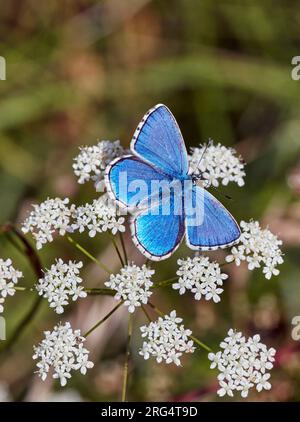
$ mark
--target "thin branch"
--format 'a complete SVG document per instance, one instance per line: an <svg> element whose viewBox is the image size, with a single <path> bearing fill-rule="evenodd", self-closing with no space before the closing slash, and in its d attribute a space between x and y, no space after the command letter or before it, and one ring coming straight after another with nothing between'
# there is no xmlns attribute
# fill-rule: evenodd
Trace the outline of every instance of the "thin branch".
<svg viewBox="0 0 300 422"><path fill-rule="evenodd" d="M152 320L146 309L144 305L141 306L143 312L147 318L149 322L152 322Z"/></svg>
<svg viewBox="0 0 300 422"><path fill-rule="evenodd" d="M212 352L212 349L208 346L195 337L196 336L191 335L188 337L192 340L202 348L209 352Z"/></svg>
<svg viewBox="0 0 300 422"><path fill-rule="evenodd" d="M82 246L77 242L70 236L67 236L68 241L72 244L80 251L91 260L95 263L106 272L109 274L112 274L112 272L108 267L95 257L91 254Z"/></svg>
<svg viewBox="0 0 300 422"><path fill-rule="evenodd" d="M165 280L154 283L153 288L166 287L172 285L174 281L178 280L178 278L180 277L176 276L175 277Z"/></svg>
<svg viewBox="0 0 300 422"><path fill-rule="evenodd" d="M37 278L41 278L43 277L42 266L39 257L34 249L22 233L17 229L10 223L7 223L0 228L0 233L4 233L7 234L12 233L20 240L24 247L24 252L30 262L32 267L34 270L37 277ZM21 250L17 247L15 242L13 240L12 244L20 251Z"/></svg>
<svg viewBox="0 0 300 422"><path fill-rule="evenodd" d="M126 355L124 365L123 378L122 397L122 402L125 402L127 397L128 381L128 373L130 354L130 345L132 334L132 314L129 314L128 327L128 334L126 351Z"/></svg>
<svg viewBox="0 0 300 422"><path fill-rule="evenodd" d="M110 238L111 238L113 244L116 251L122 267L124 267L124 261L121 254L118 246L115 239L114 239L113 235L110 234Z"/></svg>
<svg viewBox="0 0 300 422"><path fill-rule="evenodd" d="M116 293L116 291L108 288L85 288L84 291L89 295L103 295L114 296Z"/></svg>
<svg viewBox="0 0 300 422"><path fill-rule="evenodd" d="M122 232L119 232L119 234L121 242L123 252L124 254L125 262L128 266L128 257L125 245L124 238Z"/></svg>
<svg viewBox="0 0 300 422"><path fill-rule="evenodd" d="M119 302L108 314L99 321L90 329L83 335L86 338L88 336L97 328L109 318L122 304L124 302Z"/></svg>

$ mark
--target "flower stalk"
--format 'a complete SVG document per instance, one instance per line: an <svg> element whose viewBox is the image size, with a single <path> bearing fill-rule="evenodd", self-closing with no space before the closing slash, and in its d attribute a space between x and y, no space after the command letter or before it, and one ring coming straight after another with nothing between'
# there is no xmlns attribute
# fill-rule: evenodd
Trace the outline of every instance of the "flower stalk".
<svg viewBox="0 0 300 422"><path fill-rule="evenodd" d="M128 381L129 362L130 356L130 346L132 334L132 325L133 319L131 314L129 314L128 325L128 334L126 352L125 360L124 364L123 377L122 398L122 402L126 402L127 397Z"/></svg>

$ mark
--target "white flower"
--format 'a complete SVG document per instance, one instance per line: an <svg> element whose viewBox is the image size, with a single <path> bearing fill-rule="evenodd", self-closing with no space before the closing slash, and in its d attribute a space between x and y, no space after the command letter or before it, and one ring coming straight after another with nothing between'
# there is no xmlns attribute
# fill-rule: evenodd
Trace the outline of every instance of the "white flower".
<svg viewBox="0 0 300 422"><path fill-rule="evenodd" d="M212 300L216 303L220 301L220 294L224 291L221 287L223 284L223 280L227 280L228 275L221 272L219 264L215 262L210 262L207 257L199 256L192 257L194 258L180 259L177 261L179 268L176 274L179 276L178 281L172 285L173 289L179 290L179 294L184 294L186 290L190 290L193 293L196 300L200 300L202 296L207 300L214 299Z"/></svg>
<svg viewBox="0 0 300 422"><path fill-rule="evenodd" d="M114 202L110 200L106 193L99 198L95 200L90 204L78 207L74 211L74 221L72 225L72 230L75 231L77 230L81 233L87 229L90 237L95 237L96 234L111 230L114 235L118 232L125 232L125 218L119 215L119 211Z"/></svg>
<svg viewBox="0 0 300 422"><path fill-rule="evenodd" d="M193 353L195 349L193 341L188 337L192 334L191 330L186 329L183 325L179 325L182 321L182 319L177 317L175 309L170 314L163 317L159 317L157 321L151 323L147 326L140 327L141 335L145 340L139 353L146 361L151 356L155 358L158 363L164 361L168 364L173 363L178 366L181 365L180 358L184 353Z"/></svg>
<svg viewBox="0 0 300 422"><path fill-rule="evenodd" d="M88 359L89 351L85 348L83 346L85 338L81 336L80 330L73 331L69 322L67 322L63 325L59 325L55 326L52 332L48 331L44 332L45 337L39 345L34 347L33 360L40 359L37 363L38 370L37 373L44 382L47 377L50 369L53 369L53 378L59 378L62 387L67 384L67 380L71 378L71 370L80 370L84 375L87 368L91 368L95 365Z"/></svg>
<svg viewBox="0 0 300 422"><path fill-rule="evenodd" d="M263 272L266 278L269 279L274 275L278 275L279 273L277 266L283 263L283 256L280 247L282 245L282 241L277 238L277 236L272 233L267 229L262 229L257 221L253 221L247 222L241 221L240 225L242 229L242 233L240 239L240 243L231 249L231 254L226 257L226 262L234 262L238 265L240 265L241 261L247 261L249 271L263 266Z"/></svg>
<svg viewBox="0 0 300 422"><path fill-rule="evenodd" d="M53 234L56 232L63 236L67 232L72 231L71 226L71 219L75 206L73 205L69 205L69 198L62 199L58 198L52 199L48 199L39 205L33 205L34 210L30 214L23 224L22 230L25 234L31 232L36 242L37 249L41 249L45 243L53 242Z"/></svg>
<svg viewBox="0 0 300 422"><path fill-rule="evenodd" d="M272 389L271 388L271 385L269 381L270 375L269 373L265 374L259 374L257 377L257 383L256 388L258 392L262 391L263 389L268 390Z"/></svg>
<svg viewBox="0 0 300 422"><path fill-rule="evenodd" d="M128 265L121 269L120 274L110 276L110 280L105 283L106 286L116 291L115 299L124 301L124 305L128 307L128 311L132 314L135 310L135 308L147 303L149 298L152 294L151 288L153 284L150 277L154 274L154 270L150 269L144 264L141 268L133 264L132 265Z"/></svg>
<svg viewBox="0 0 300 422"><path fill-rule="evenodd" d="M79 269L83 267L83 262L75 262L69 261L69 263L64 263L62 259L58 259L55 264L52 265L50 269L46 271L44 277L38 281L36 288L39 294L48 300L51 308L55 308L56 313L60 314L64 312L64 306L69 305L69 299L72 298L74 302L79 297L86 297L87 295L82 286L79 285L82 281L79 275Z"/></svg>
<svg viewBox="0 0 300 422"><path fill-rule="evenodd" d="M222 397L227 394L228 396L233 397L233 390L235 389L234 385L232 381L229 381L228 383L224 381L220 381L219 383L221 388L218 390L218 394L221 398Z"/></svg>
<svg viewBox="0 0 300 422"><path fill-rule="evenodd" d="M230 329L225 339L219 344L222 350L215 353L209 353L208 358L211 362L211 369L218 368L219 372L218 378L220 387L217 394L222 397L226 394L232 397L234 391L239 391L242 397L247 397L250 389L255 386L257 391L268 390L271 388L270 380L270 374L265 371L273 368L274 357L276 352L273 348L267 349L266 345L260 342L260 336L256 335L247 339L243 336L241 332L236 332L232 329Z"/></svg>
<svg viewBox="0 0 300 422"><path fill-rule="evenodd" d="M74 160L73 168L75 174L78 178L78 183L83 184L90 180L95 181L96 190L100 192L104 190L104 171L108 164L115 158L123 155L124 151L119 140L113 142L104 140L95 145L91 146L81 147L79 155Z"/></svg>
<svg viewBox="0 0 300 422"><path fill-rule="evenodd" d="M244 176L245 178L244 165L240 158L236 156L236 151L232 148L228 148L220 144L214 145L210 142L208 145L204 144L197 148L192 148L192 153L189 158L190 164L190 173L201 175L206 182L206 187L211 186L218 187L220 183L226 186L230 182L237 183L240 187L244 185Z"/></svg>
<svg viewBox="0 0 300 422"><path fill-rule="evenodd" d="M15 287L19 279L23 277L22 272L17 270L13 267L11 259L4 260L0 258L0 312L1 314L4 310L3 302L4 304L6 296L12 296L16 293Z"/></svg>

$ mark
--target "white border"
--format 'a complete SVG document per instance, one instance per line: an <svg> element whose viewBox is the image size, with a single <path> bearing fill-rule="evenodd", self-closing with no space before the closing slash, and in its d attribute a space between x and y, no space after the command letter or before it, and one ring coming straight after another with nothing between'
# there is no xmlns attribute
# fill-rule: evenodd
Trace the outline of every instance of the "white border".
<svg viewBox="0 0 300 422"><path fill-rule="evenodd" d="M117 203L117 204L121 209L125 209L130 212L134 212L136 209L136 207L132 207L127 205L123 202L116 198L116 197L113 191L111 183L109 178L109 174L112 168L116 163L125 159L134 157L136 156L131 154L127 154L120 157L118 157L112 160L108 166L106 167L104 177L106 187L108 195L113 201Z"/></svg>

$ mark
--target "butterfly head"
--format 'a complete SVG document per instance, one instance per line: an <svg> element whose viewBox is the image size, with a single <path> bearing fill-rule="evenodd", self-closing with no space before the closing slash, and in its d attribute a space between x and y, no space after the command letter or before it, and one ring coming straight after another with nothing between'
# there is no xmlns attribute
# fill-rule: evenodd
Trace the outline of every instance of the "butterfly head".
<svg viewBox="0 0 300 422"><path fill-rule="evenodd" d="M198 171L191 174L191 178L193 185L197 185L200 186L204 185L205 179L203 176L202 172Z"/></svg>

